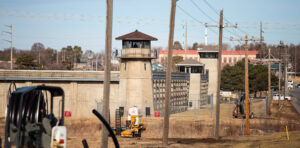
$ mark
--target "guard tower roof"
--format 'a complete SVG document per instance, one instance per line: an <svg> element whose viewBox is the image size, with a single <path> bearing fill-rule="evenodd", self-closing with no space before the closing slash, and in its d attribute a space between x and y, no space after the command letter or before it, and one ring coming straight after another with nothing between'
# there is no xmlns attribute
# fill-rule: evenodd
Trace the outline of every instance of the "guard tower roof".
<svg viewBox="0 0 300 148"><path fill-rule="evenodd" d="M138 31L139 30L134 30L136 31L120 36L115 39L118 40L152 40L156 41L158 39L156 38L151 36Z"/></svg>

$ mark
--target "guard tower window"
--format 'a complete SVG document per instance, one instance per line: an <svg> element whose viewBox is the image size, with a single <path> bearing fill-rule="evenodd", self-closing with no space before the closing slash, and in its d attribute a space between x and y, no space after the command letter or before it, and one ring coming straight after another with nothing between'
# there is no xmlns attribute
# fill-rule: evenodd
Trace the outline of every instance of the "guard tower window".
<svg viewBox="0 0 300 148"><path fill-rule="evenodd" d="M130 48L131 46L131 41L124 40L123 43L123 48Z"/></svg>
<svg viewBox="0 0 300 148"><path fill-rule="evenodd" d="M123 43L123 48L141 48L141 46L143 46L143 43L146 48L147 44L146 42L144 43L141 41L132 41L124 40Z"/></svg>
<svg viewBox="0 0 300 148"><path fill-rule="evenodd" d="M216 52L204 52L200 53L200 58L211 58L215 59L218 58L218 53Z"/></svg>
<svg viewBox="0 0 300 148"><path fill-rule="evenodd" d="M140 41L132 41L131 44L132 42L131 47L132 48L140 48Z"/></svg>
<svg viewBox="0 0 300 148"><path fill-rule="evenodd" d="M141 48L145 48L149 49L150 47L150 41L141 41Z"/></svg>
<svg viewBox="0 0 300 148"><path fill-rule="evenodd" d="M183 66L179 66L179 72L185 72L185 67Z"/></svg>
<svg viewBox="0 0 300 148"><path fill-rule="evenodd" d="M142 45L141 48L145 48L145 41L142 41Z"/></svg>

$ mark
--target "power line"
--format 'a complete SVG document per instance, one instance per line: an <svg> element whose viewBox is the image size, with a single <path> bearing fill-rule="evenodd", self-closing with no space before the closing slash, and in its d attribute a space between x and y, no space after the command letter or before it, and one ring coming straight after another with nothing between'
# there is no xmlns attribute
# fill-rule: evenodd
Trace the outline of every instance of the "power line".
<svg viewBox="0 0 300 148"><path fill-rule="evenodd" d="M198 10L208 18L214 22L217 23L219 22L215 20L203 11L193 0L191 0L191 1Z"/></svg>
<svg viewBox="0 0 300 148"><path fill-rule="evenodd" d="M219 17L219 14L217 10L218 9L216 9L209 3L205 0L202 0L216 13Z"/></svg>
<svg viewBox="0 0 300 148"><path fill-rule="evenodd" d="M189 13L183 9L183 8L178 5L176 5L180 10L190 17L197 22L203 25L206 24L204 22L200 21L194 17Z"/></svg>
<svg viewBox="0 0 300 148"><path fill-rule="evenodd" d="M219 15L217 11L216 12L216 8L213 7L208 1L204 0L202 1L206 2L204 3L208 5L208 7L209 7L218 15ZM251 35L249 33L243 30L239 27L237 29L241 32L245 34ZM230 21L226 18L224 16L224 20L228 23L232 25L234 23L230 23L232 22ZM238 35L239 37L241 36L239 35Z"/></svg>
<svg viewBox="0 0 300 148"><path fill-rule="evenodd" d="M195 21L203 25L205 25L205 23L197 19L185 10L181 7L178 5L176 5L179 9L191 18ZM210 28L208 28L208 29L217 35L219 34L214 30ZM230 39L229 37L228 39Z"/></svg>
<svg viewBox="0 0 300 148"><path fill-rule="evenodd" d="M191 0L191 1L196 8L203 14L208 18L214 22L216 23L220 23L211 17L197 5L194 1L195 0ZM206 1L205 1L209 6L209 7L215 11L218 16L220 16L216 9L215 9ZM234 35L234 36L241 37L241 36L235 33L228 30L223 30L226 31ZM217 34L216 31L215 33ZM232 24L231 22L230 24ZM228 37L227 39L229 39Z"/></svg>

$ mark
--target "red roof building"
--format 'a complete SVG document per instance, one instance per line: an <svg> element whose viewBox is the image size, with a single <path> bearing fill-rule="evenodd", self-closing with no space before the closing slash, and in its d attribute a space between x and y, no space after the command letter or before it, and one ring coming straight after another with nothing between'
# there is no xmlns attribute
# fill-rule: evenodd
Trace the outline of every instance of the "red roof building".
<svg viewBox="0 0 300 148"><path fill-rule="evenodd" d="M223 50L222 53L222 67L228 64L231 65L233 65L244 58L245 58L245 51L227 50ZM201 59L200 58L197 50L190 50L184 51L186 50L173 50L173 56L182 56L184 60L193 59L201 63ZM166 64L167 59L167 55L168 51L166 50L161 50L159 54L159 60L162 65ZM256 56L258 53L258 51L256 50L254 51L248 51L248 57L250 61L256 60Z"/></svg>

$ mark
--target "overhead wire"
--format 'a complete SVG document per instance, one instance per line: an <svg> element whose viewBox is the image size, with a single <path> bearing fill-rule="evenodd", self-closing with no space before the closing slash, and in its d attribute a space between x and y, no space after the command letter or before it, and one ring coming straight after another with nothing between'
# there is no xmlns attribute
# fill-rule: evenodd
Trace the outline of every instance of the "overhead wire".
<svg viewBox="0 0 300 148"><path fill-rule="evenodd" d="M178 8L187 15L195 21L203 25L205 25L205 23L199 20L193 16L188 12L181 7L182 6L177 5ZM218 34L219 33L214 30L210 28L207 28L215 34L218 35ZM230 38L223 35L223 37L229 40L230 40Z"/></svg>
<svg viewBox="0 0 300 148"><path fill-rule="evenodd" d="M200 21L194 17L189 13L181 7L178 5L176 5L180 10L190 17L197 22L203 25L205 25L205 23L201 21Z"/></svg>
<svg viewBox="0 0 300 148"><path fill-rule="evenodd" d="M197 9L208 18L214 22L217 23L219 22L215 20L203 11L193 0L190 0Z"/></svg>
<svg viewBox="0 0 300 148"><path fill-rule="evenodd" d="M206 12L202 10L199 6L200 5L198 5L193 1L195 0L190 0L197 9L198 7L198 10L208 18L214 22L218 24L219 22L214 19L206 13L204 13ZM230 31L226 29L223 30L226 31L235 36L240 38L241 36L234 32ZM215 13L219 16L219 14L216 9L210 8L213 9Z"/></svg>
<svg viewBox="0 0 300 148"><path fill-rule="evenodd" d="M211 9L219 16L219 12L218 14L217 9L212 6L207 0L203 0L206 5ZM237 30L238 30L243 33L248 35L251 36L251 34L250 34L239 27L237 25ZM233 25L235 24L230 22L232 21L230 21L225 17L223 15L224 20L229 24Z"/></svg>

